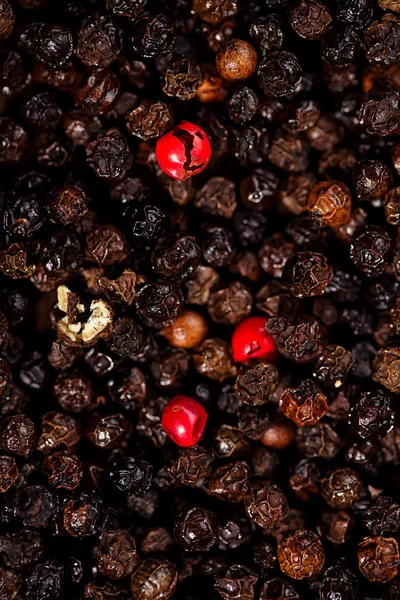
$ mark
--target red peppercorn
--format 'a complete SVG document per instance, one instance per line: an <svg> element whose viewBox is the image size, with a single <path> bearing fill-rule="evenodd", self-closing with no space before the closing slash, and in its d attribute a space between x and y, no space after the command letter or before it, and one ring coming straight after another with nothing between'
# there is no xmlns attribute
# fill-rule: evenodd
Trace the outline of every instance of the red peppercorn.
<svg viewBox="0 0 400 600"><path fill-rule="evenodd" d="M207 136L203 130L197 126L184 120L180 125L177 126L159 139L156 146L156 158L161 169L169 176L175 179L184 180L203 171L207 165L211 157L212 152L211 145Z"/></svg>
<svg viewBox="0 0 400 600"><path fill-rule="evenodd" d="M245 319L237 326L233 334L232 339L233 359L238 362L245 362L250 359L255 358L265 359L273 362L277 360L278 354L274 341L270 334L266 332L265 327L267 320L265 317L260 317L254 316Z"/></svg>
<svg viewBox="0 0 400 600"><path fill-rule="evenodd" d="M178 445L184 447L189 447L194 445L198 442L202 435L207 421L207 414L203 406L193 399L187 396L179 395L173 398L165 407L162 418L162 426L169 437Z"/></svg>

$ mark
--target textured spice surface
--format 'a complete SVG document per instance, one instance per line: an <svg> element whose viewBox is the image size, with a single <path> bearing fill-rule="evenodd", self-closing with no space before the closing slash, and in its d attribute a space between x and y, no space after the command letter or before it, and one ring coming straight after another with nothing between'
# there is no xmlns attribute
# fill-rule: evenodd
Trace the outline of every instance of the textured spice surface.
<svg viewBox="0 0 400 600"><path fill-rule="evenodd" d="M0 600L394 600L400 598L400 406L400 0L0 0Z"/></svg>

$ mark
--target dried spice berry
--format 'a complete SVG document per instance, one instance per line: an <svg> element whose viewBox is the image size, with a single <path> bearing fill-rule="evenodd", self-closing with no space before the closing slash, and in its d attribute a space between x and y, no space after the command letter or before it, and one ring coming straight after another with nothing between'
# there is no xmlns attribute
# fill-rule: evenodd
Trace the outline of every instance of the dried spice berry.
<svg viewBox="0 0 400 600"><path fill-rule="evenodd" d="M293 243L286 241L284 237L279 233L276 233L264 240L258 255L262 269L268 274L274 277L282 277L285 266L287 262L295 253L295 246Z"/></svg>
<svg viewBox="0 0 400 600"><path fill-rule="evenodd" d="M226 287L215 291L211 293L207 305L208 311L211 318L215 323L226 325L236 325L250 314L252 306L252 299L250 293L242 283L238 282L234 282Z"/></svg>
<svg viewBox="0 0 400 600"><path fill-rule="evenodd" d="M200 263L201 257L201 252L200 248L196 243L195 238L190 236L180 236L178 233L162 239L161 239L155 248L152 254L152 263L156 272L160 275L169 279L180 279L186 277L196 270Z"/></svg>
<svg viewBox="0 0 400 600"><path fill-rule="evenodd" d="M132 164L132 156L125 137L121 133L118 129L114 128L108 130L105 134L100 133L94 141L89 143L86 148L87 161L98 177L108 179L114 179L125 174Z"/></svg>
<svg viewBox="0 0 400 600"><path fill-rule="evenodd" d="M79 495L68 499L65 503L63 509L63 525L65 530L70 536L79 538L92 536L97 534L105 524L105 517L103 503L95 491L89 492L83 492Z"/></svg>
<svg viewBox="0 0 400 600"><path fill-rule="evenodd" d="M214 589L221 595L224 600L230 600L238 598L242 598L244 600L253 600L254 596L254 586L256 583L258 578L255 572L245 566L238 564L236 564L229 567L226 571L223 577L217 578L214 585Z"/></svg>
<svg viewBox="0 0 400 600"><path fill-rule="evenodd" d="M313 40L318 39L323 36L332 21L331 15L325 5L317 0L302 0L298 5L293 8L290 19L290 23L295 32L300 36L308 40Z"/></svg>
<svg viewBox="0 0 400 600"><path fill-rule="evenodd" d="M174 528L174 534L176 541L184 550L193 552L194 551L200 552L209 551L215 543L217 539L217 534L219 523L214 513L197 507L194 507L187 510L178 515L175 521Z"/></svg>
<svg viewBox="0 0 400 600"><path fill-rule="evenodd" d="M289 290L294 296L299 298L317 296L323 294L333 277L333 272L332 267L328 264L324 255L310 252L299 252L287 260L283 269L282 276L282 280Z"/></svg>
<svg viewBox="0 0 400 600"><path fill-rule="evenodd" d="M176 587L178 574L176 565L165 559L159 558L147 558L141 562L131 575L131 590L134 596L139 600L168 600L174 592Z"/></svg>
<svg viewBox="0 0 400 600"><path fill-rule="evenodd" d="M15 459L6 455L2 455L0 458L0 493L4 493L8 491L14 484L17 481L19 473L17 465Z"/></svg>
<svg viewBox="0 0 400 600"><path fill-rule="evenodd" d="M82 464L76 455L70 453L64 450L64 451L55 452L49 456L46 457L43 464L43 472L47 474L49 484L53 485L56 489L66 489L71 491L77 488L79 485L83 476Z"/></svg>
<svg viewBox="0 0 400 600"><path fill-rule="evenodd" d="M246 80L254 74L257 67L258 57L256 50L251 44L243 40L234 38L228 44L221 49L216 58L216 65L219 73L226 81L239 81Z"/></svg>
<svg viewBox="0 0 400 600"><path fill-rule="evenodd" d="M331 388L339 388L344 384L349 373L354 363L354 359L351 352L340 346L332 345L327 345L322 354L315 364L314 371L314 375L317 380L325 386Z"/></svg>
<svg viewBox="0 0 400 600"><path fill-rule="evenodd" d="M50 218L54 223L58 223L65 226L78 222L83 218L88 211L88 208L86 202L86 196L83 190L78 186L65 183L63 187L53 189L50 194L47 206L47 210Z"/></svg>
<svg viewBox="0 0 400 600"><path fill-rule="evenodd" d="M233 216L237 205L235 187L231 181L223 177L212 177L208 181L196 194L194 205L205 214L212 215L229 219Z"/></svg>
<svg viewBox="0 0 400 600"><path fill-rule="evenodd" d="M388 233L381 227L374 225L369 225L364 228L355 236L354 241L350 247L350 258L358 269L365 275L369 277L379 275L384 269L389 257L391 249L391 239Z"/></svg>
<svg viewBox="0 0 400 600"><path fill-rule="evenodd" d="M345 183L337 181L325 181L316 183L310 191L309 195L307 208L311 217L321 226L326 226L337 227L346 224L350 218L352 206L351 193L348 187Z"/></svg>
<svg viewBox="0 0 400 600"><path fill-rule="evenodd" d="M171 131L159 139L156 146L156 156L159 166L166 174L175 179L184 180L203 171L206 167L211 157L212 151L209 140L205 132L197 126L185 121L180 124Z"/></svg>
<svg viewBox="0 0 400 600"><path fill-rule="evenodd" d="M373 379L391 392L398 394L400 391L400 347L395 343L389 343L377 352L376 356L373 362Z"/></svg>
<svg viewBox="0 0 400 600"><path fill-rule="evenodd" d="M197 445L180 451L179 455L171 467L171 472L178 481L184 485L193 485L202 480L208 478L211 473L211 467L214 457L211 452Z"/></svg>
<svg viewBox="0 0 400 600"><path fill-rule="evenodd" d="M362 481L356 472L346 467L344 468L337 468L329 473L321 481L321 496L332 508L339 509L349 508L357 501L361 493L362 485Z"/></svg>
<svg viewBox="0 0 400 600"><path fill-rule="evenodd" d="M178 348L193 348L200 344L203 341L207 334L208 329L207 322L201 314L195 311L187 310L182 313L172 324L164 328L161 333L168 341L171 346Z"/></svg>
<svg viewBox="0 0 400 600"><path fill-rule="evenodd" d="M362 540L358 547L358 562L360 571L369 581L379 583L384 583L392 579L397 576L400 562L400 557L398 543L394 538L377 536L375 537L367 537Z"/></svg>
<svg viewBox="0 0 400 600"><path fill-rule="evenodd" d="M179 446L192 446L196 444L202 436L207 420L207 413L201 405L193 399L186 396L176 396L165 406L162 418L162 424L163 428L169 437Z"/></svg>
<svg viewBox="0 0 400 600"><path fill-rule="evenodd" d="M145 325L156 328L161 328L174 322L181 312L182 308L182 299L179 288L165 280L160 280L157 282L147 284L138 290L135 300L136 312Z"/></svg>
<svg viewBox="0 0 400 600"><path fill-rule="evenodd" d="M127 128L131 134L145 141L161 137L172 125L172 114L168 105L163 102L158 102L152 103L146 99L136 108L127 114L126 121Z"/></svg>
<svg viewBox="0 0 400 600"><path fill-rule="evenodd" d="M378 439L383 437L391 431L394 425L395 421L394 413L391 404L391 400L389 396L380 389L364 392L353 407L350 414L350 421L359 436L366 439Z"/></svg>
<svg viewBox="0 0 400 600"><path fill-rule="evenodd" d="M312 380L308 379L300 382L296 387L287 387L280 398L279 403L280 408L283 414L294 422L297 426L301 427L307 425L315 425L326 413L328 409L328 402L327 398Z"/></svg>
<svg viewBox="0 0 400 600"><path fill-rule="evenodd" d="M276 387L278 379L278 371L274 365L266 362L259 362L257 363L250 363L243 365L240 369L234 385L235 394L241 401L252 406L257 406L267 403Z"/></svg>
<svg viewBox="0 0 400 600"><path fill-rule="evenodd" d="M230 503L236 503L241 501L246 493L249 483L250 470L247 463L241 461L231 462L216 468L209 478L203 489L211 495Z"/></svg>
<svg viewBox="0 0 400 600"><path fill-rule="evenodd" d="M168 16L161 13L154 15L149 13L145 13L135 22L134 33L131 39L130 39L132 50L141 56L147 58L157 57L167 55L173 49L175 42L175 30L173 20Z"/></svg>
<svg viewBox="0 0 400 600"><path fill-rule="evenodd" d="M105 530L101 537L97 561L99 573L103 576L113 580L119 580L128 576L138 564L140 561L137 555L135 542L131 535L125 530Z"/></svg>
<svg viewBox="0 0 400 600"><path fill-rule="evenodd" d="M311 577L319 572L323 567L325 560L324 548L318 536L312 532L304 529L300 529L290 535L278 544L277 554L280 567L284 573L295 579L302 579Z"/></svg>
<svg viewBox="0 0 400 600"><path fill-rule="evenodd" d="M268 320L265 326L266 331L272 336L279 352L286 357L299 363L308 362L314 360L321 354L323 347L323 333L322 328L318 320L311 316L290 316L288 317L273 317Z"/></svg>
<svg viewBox="0 0 400 600"><path fill-rule="evenodd" d="M375 204L383 199L385 195L393 185L393 177L391 172L387 165L377 160L362 160L357 163L353 172L353 181L356 189L357 197L361 200L369 201Z"/></svg>
<svg viewBox="0 0 400 600"><path fill-rule="evenodd" d="M5 452L19 456L27 457L33 452L36 446L36 440L34 423L27 417L23 415L13 415L15 416L10 416L3 420L0 431L0 445Z"/></svg>
<svg viewBox="0 0 400 600"><path fill-rule="evenodd" d="M100 414L92 413L88 420L86 427L86 436L95 447L102 449L110 449L120 444L123 439L129 436L129 427L128 422L122 414L115 414L103 417Z"/></svg>
<svg viewBox="0 0 400 600"><path fill-rule="evenodd" d="M116 75L109 69L90 68L85 72L76 89L74 94L77 104L90 113L95 116L101 116L107 113L116 101L120 92L120 84Z"/></svg>
<svg viewBox="0 0 400 600"><path fill-rule="evenodd" d="M301 453L302 453L308 458L315 458L320 457L330 461L339 451L340 447L340 439L338 435L332 427L325 423L319 423L313 426L305 426L298 429L296 436L296 443Z"/></svg>
<svg viewBox="0 0 400 600"><path fill-rule="evenodd" d="M236 376L237 372L236 368L233 363L229 346L225 341L217 338L208 338L196 349L193 355L193 359L195 368L199 373L215 381L221 382L228 378Z"/></svg>
<svg viewBox="0 0 400 600"><path fill-rule="evenodd" d="M400 188L394 188L385 194L384 203L384 209L387 223L391 225L396 225L400 224Z"/></svg>
<svg viewBox="0 0 400 600"><path fill-rule="evenodd" d="M116 59L122 48L122 38L120 30L113 18L109 16L96 13L83 20L79 29L77 45L74 52L85 65L92 66L107 67Z"/></svg>
<svg viewBox="0 0 400 600"><path fill-rule="evenodd" d="M379 495L377 499L373 505L365 511L363 518L363 525L371 531L373 535L382 535L387 532L394 533L400 528L400 505L393 501L391 497Z"/></svg>
<svg viewBox="0 0 400 600"><path fill-rule="evenodd" d="M11 35L14 26L15 20L15 14L12 7L7 0L1 0L0 9L0 39L3 40L7 38Z"/></svg>
<svg viewBox="0 0 400 600"><path fill-rule="evenodd" d="M257 71L260 83L266 95L281 98L293 94L296 90L300 83L302 78L302 70L296 56L290 52L282 50L271 53L261 60Z"/></svg>
<svg viewBox="0 0 400 600"><path fill-rule="evenodd" d="M186 101L195 97L201 82L202 78L200 67L197 63L186 58L182 58L179 60L173 60L168 63L165 73L165 78L163 88L164 93L168 96L176 98L182 101Z"/></svg>
<svg viewBox="0 0 400 600"><path fill-rule="evenodd" d="M289 512L289 506L286 497L277 485L269 481L257 481L251 484L244 498L244 502L247 515L251 519L261 527L267 529L278 526L287 516Z"/></svg>

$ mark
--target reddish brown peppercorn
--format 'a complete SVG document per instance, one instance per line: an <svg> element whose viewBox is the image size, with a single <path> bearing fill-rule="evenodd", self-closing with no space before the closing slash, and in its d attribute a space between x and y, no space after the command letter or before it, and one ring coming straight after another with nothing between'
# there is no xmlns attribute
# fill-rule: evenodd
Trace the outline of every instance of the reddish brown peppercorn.
<svg viewBox="0 0 400 600"><path fill-rule="evenodd" d="M318 296L323 294L333 277L333 271L331 266L329 265L325 256L321 254L313 252L299 252L287 260L283 270L282 279L287 286L292 295L299 298Z"/></svg>
<svg viewBox="0 0 400 600"><path fill-rule="evenodd" d="M147 558L141 562L131 575L131 589L134 596L137 600L168 600L174 592L176 587L178 574L176 565L162 558Z"/></svg>
<svg viewBox="0 0 400 600"><path fill-rule="evenodd" d="M16 482L19 473L17 465L15 459L8 456L4 455L0 457L0 493L4 493Z"/></svg>
<svg viewBox="0 0 400 600"><path fill-rule="evenodd" d="M315 184L311 190L309 195L307 207L311 217L321 226L329 226L334 227L344 225L349 220L352 207L351 193L348 187L345 183L338 181L323 181Z"/></svg>
<svg viewBox="0 0 400 600"><path fill-rule="evenodd" d="M312 532L304 529L299 529L278 544L277 554L280 567L284 573L295 579L302 579L311 577L319 572L322 568L325 560L324 549L322 544L318 536Z"/></svg>
<svg viewBox="0 0 400 600"><path fill-rule="evenodd" d="M246 80L254 74L257 67L258 57L257 53L254 47L246 41L238 39L232 39L218 54L216 60L217 69L222 77L229 81L239 81Z"/></svg>
<svg viewBox="0 0 400 600"><path fill-rule="evenodd" d="M363 539L358 548L358 562L360 571L369 581L377 583L384 583L392 579L397 576L400 562L400 557L398 543L394 538L387 538L379 536L373 537L372 536Z"/></svg>
<svg viewBox="0 0 400 600"><path fill-rule="evenodd" d="M290 419L298 426L313 425L319 421L325 414L328 408L327 398L313 382L314 381L308 379L301 382L298 386L286 388L281 397L279 403L281 410L286 417Z"/></svg>

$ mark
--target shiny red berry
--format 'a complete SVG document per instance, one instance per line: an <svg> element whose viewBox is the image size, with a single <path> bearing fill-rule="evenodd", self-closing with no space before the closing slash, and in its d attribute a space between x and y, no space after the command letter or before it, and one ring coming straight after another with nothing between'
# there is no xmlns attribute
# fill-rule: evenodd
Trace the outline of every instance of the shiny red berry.
<svg viewBox="0 0 400 600"><path fill-rule="evenodd" d="M178 445L184 447L194 446L202 436L207 420L207 414L203 406L193 399L182 395L178 395L168 402L164 410L162 418L162 425L164 430L171 439Z"/></svg>
<svg viewBox="0 0 400 600"><path fill-rule="evenodd" d="M265 330L265 325L268 320L264 317L253 316L246 319L237 326L233 334L232 339L233 359L238 362L245 362L250 359L254 358L265 359L273 362L277 360L278 356L278 352L273 339Z"/></svg>
<svg viewBox="0 0 400 600"><path fill-rule="evenodd" d="M197 126L184 120L182 123L166 134L159 139L156 146L156 158L161 169L169 176L175 179L184 180L203 171L207 165L211 157L212 152L211 145L207 136L203 130Z"/></svg>

